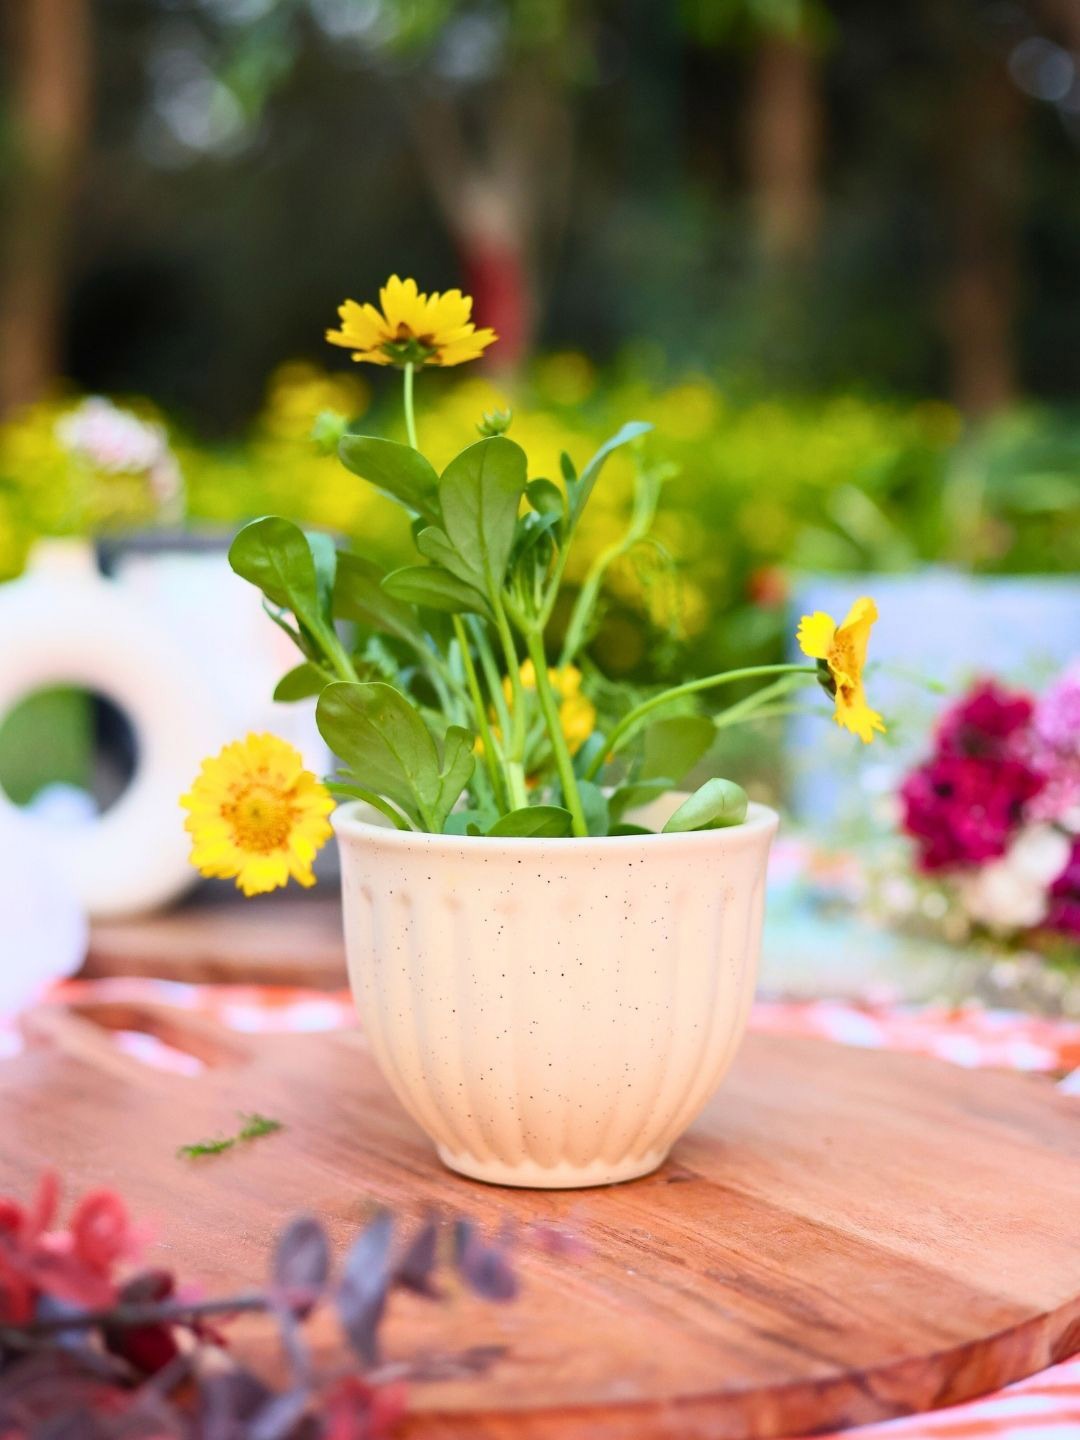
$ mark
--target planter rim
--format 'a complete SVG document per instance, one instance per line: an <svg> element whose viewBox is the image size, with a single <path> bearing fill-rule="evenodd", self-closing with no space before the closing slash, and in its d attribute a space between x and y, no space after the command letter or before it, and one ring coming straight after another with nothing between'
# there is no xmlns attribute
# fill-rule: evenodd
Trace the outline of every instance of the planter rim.
<svg viewBox="0 0 1080 1440"><path fill-rule="evenodd" d="M397 830L390 822L372 823L360 817L379 813L365 802L354 800L338 807L330 817L336 837L375 841L382 845L407 850L434 851L448 855L500 851L520 856L539 853L582 854L589 850L622 851L668 849L679 843L697 848L734 849L778 827L779 817L775 809L760 803L750 801L746 820L739 825L699 831L620 836L543 838L539 837L463 836Z"/></svg>

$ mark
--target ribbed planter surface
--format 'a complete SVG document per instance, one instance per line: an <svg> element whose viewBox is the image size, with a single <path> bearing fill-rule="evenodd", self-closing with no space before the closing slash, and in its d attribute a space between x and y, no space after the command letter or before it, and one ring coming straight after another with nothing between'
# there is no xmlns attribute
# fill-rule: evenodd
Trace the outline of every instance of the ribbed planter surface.
<svg viewBox="0 0 1080 1440"><path fill-rule="evenodd" d="M376 822L367 806L347 804L334 817L342 858L345 933L352 990L375 1057L400 1102L434 1141L442 1160L454 1170L488 1182L534 1187L577 1187L631 1179L655 1168L722 1080L741 1041L753 993L763 914L766 859L777 821L774 811L754 805L742 827L690 834L577 840L487 839L401 833Z"/></svg>

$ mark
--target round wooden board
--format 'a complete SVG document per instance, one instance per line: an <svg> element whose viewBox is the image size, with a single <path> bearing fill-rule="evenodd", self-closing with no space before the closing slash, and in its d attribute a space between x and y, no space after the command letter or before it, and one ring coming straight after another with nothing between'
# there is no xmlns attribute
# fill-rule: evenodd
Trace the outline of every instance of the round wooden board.
<svg viewBox="0 0 1080 1440"><path fill-rule="evenodd" d="M413 1217L433 1206L496 1226L508 1218L569 1224L590 1250L580 1261L522 1251L523 1294L512 1306L455 1300L451 1308L395 1298L386 1334L390 1358L433 1348L502 1347L486 1375L415 1387L408 1440L686 1440L797 1435L934 1408L995 1389L1080 1349L1080 1251L1075 1229L1080 1180L1080 1109L1039 1079L956 1069L934 1061L783 1037L751 1036L720 1093L656 1175L618 1187L571 1193L510 1191L478 1185L447 1173L384 1087L358 1033L247 1039L175 1011L98 1006L91 1012L44 1011L31 1018L32 1049L0 1067L0 1192L27 1194L43 1165L60 1167L71 1195L90 1185L116 1185L156 1228L155 1258L215 1292L243 1288L265 1275L268 1247L283 1219L301 1209L319 1213L343 1248L374 1199ZM149 1029L208 1063L195 1079L150 1070L116 1051L102 1027ZM177 1145L233 1128L236 1112L256 1109L285 1121L285 1131L208 1161L180 1161Z"/></svg>
<svg viewBox="0 0 1080 1440"><path fill-rule="evenodd" d="M263 896L258 906L219 891L201 892L169 911L125 920L95 922L92 927L82 977L140 976L189 983L297 986L330 990L344 988L347 982L340 899L307 894Z"/></svg>

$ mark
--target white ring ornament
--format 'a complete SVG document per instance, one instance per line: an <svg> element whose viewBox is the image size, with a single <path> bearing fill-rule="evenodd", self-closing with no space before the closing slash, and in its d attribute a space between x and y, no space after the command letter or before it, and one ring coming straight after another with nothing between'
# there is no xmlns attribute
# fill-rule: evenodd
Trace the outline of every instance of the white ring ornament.
<svg viewBox="0 0 1080 1440"><path fill-rule="evenodd" d="M63 828L41 827L56 861L92 918L119 918L157 908L181 894L194 880L178 797L188 788L203 757L220 747L225 722L213 693L193 658L180 649L151 615L137 611L119 588L96 572L85 547L65 543L44 545L35 554L35 566L24 578L0 587L0 720L32 693L56 685L76 685L109 698L125 715L134 730L137 767L129 785L111 808L92 821ZM32 821L0 788L0 812Z"/></svg>

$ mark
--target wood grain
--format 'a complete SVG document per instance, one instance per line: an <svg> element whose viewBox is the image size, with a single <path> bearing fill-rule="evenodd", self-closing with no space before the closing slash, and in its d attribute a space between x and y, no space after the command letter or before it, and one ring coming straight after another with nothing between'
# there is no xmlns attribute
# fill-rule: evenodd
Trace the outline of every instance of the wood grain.
<svg viewBox="0 0 1080 1440"><path fill-rule="evenodd" d="M87 977L144 976L190 983L264 984L338 990L347 984L340 900L336 896L262 897L255 903L232 897L210 901L198 896L172 911L124 921L98 922L91 929L89 951L82 974Z"/></svg>
<svg viewBox="0 0 1080 1440"><path fill-rule="evenodd" d="M416 1387L408 1440L705 1440L793 1435L934 1408L992 1390L1080 1349L1080 1248L1075 1237L1080 1185L1080 1111L1037 1078L968 1072L916 1057L848 1049L809 1039L751 1036L719 1095L659 1173L617 1188L573 1193L502 1191L447 1174L378 1078L359 1034L246 1038L170 1010L112 1006L95 1013L38 1012L31 1023L32 1049L0 1068L0 1191L27 1192L42 1165L59 1165L72 1193L93 1184L118 1185L159 1234L155 1257L216 1292L261 1278L272 1236L285 1217L304 1208L322 1215L342 1248L374 1200L416 1216L432 1205L498 1226L508 1216L569 1224L590 1248L584 1261L522 1252L523 1296L511 1307L455 1299L450 1310L403 1298L387 1326L391 1356L431 1347L501 1346L506 1354L485 1377ZM194 1079L146 1069L114 1048L101 1026L148 1029L201 1056L207 1068ZM284 1120L286 1131L210 1161L180 1162L178 1144L233 1129L236 1112L254 1108Z"/></svg>

